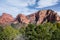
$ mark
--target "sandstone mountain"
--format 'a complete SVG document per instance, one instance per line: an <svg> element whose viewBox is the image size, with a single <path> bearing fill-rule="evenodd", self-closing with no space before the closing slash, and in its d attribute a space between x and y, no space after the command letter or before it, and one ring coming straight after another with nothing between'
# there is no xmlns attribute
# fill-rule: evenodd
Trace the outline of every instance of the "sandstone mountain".
<svg viewBox="0 0 60 40"><path fill-rule="evenodd" d="M55 22L59 22L60 20L60 16L58 15L57 14L57 13L52 10L42 10L40 11L39 11L35 13L25 16L26 15L20 14L18 15L16 20L17 20L21 23L25 23L30 24L28 23L40 24L46 22L53 22L51 23Z"/></svg>
<svg viewBox="0 0 60 40"><path fill-rule="evenodd" d="M34 24L41 24L47 22L53 22L51 23L56 22L60 22L60 17L57 13L52 10L41 10L39 11L34 13L26 16L23 14L18 14L16 18L15 19L10 15L5 13L4 12L2 16L0 16L0 24L12 23L16 23L27 24L31 23Z"/></svg>
<svg viewBox="0 0 60 40"><path fill-rule="evenodd" d="M7 24L12 22L13 20L14 22L14 18L9 14L3 13L1 17L0 15L0 24Z"/></svg>
<svg viewBox="0 0 60 40"><path fill-rule="evenodd" d="M24 23L28 24L30 22L28 18L23 14L18 14L17 18L15 19L20 23Z"/></svg>

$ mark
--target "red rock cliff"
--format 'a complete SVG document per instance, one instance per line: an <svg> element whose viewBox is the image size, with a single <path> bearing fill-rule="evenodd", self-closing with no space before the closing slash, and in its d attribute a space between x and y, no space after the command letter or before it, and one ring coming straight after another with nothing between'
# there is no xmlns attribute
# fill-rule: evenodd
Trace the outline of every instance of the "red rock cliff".
<svg viewBox="0 0 60 40"><path fill-rule="evenodd" d="M10 14L3 13L1 17L0 15L0 24L7 24L15 20L14 19Z"/></svg>
<svg viewBox="0 0 60 40"><path fill-rule="evenodd" d="M19 14L16 19L19 23L24 23L28 24L29 22L29 20L27 18L24 14Z"/></svg>
<svg viewBox="0 0 60 40"><path fill-rule="evenodd" d="M28 24L30 23L37 24L41 24L47 22L60 22L60 16L58 15L57 14L57 13L52 10L42 10L40 11L39 11L35 13L25 16L24 14L18 14L15 20L14 19L11 15L5 13L4 12L2 16L0 16L0 24L11 23L11 22L18 23L16 22Z"/></svg>

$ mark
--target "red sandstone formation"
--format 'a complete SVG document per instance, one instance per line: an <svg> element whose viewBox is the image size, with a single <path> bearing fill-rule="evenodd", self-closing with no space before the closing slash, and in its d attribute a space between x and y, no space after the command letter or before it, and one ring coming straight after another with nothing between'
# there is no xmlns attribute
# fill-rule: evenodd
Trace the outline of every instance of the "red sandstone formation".
<svg viewBox="0 0 60 40"><path fill-rule="evenodd" d="M14 18L10 15L5 13L3 13L1 17L0 15L0 24L7 24L12 22L13 20L14 22Z"/></svg>
<svg viewBox="0 0 60 40"><path fill-rule="evenodd" d="M57 22L55 21L59 22L60 20L60 18L57 14L57 13L51 10L42 10L37 12L26 16L22 14L20 14L17 16L17 20L21 23L25 23L30 24L28 23L40 24L46 22Z"/></svg>
<svg viewBox="0 0 60 40"><path fill-rule="evenodd" d="M28 24L29 22L29 21L25 15L21 14L19 14L16 19L16 21L17 19L19 23L24 23Z"/></svg>
<svg viewBox="0 0 60 40"><path fill-rule="evenodd" d="M57 13L51 10L43 10L39 11L33 14L26 16L29 17L30 22L35 22L33 23L40 24L46 22L53 22L60 21L60 18L57 14Z"/></svg>
<svg viewBox="0 0 60 40"><path fill-rule="evenodd" d="M52 10L42 10L40 11L39 11L35 13L25 16L26 15L20 14L18 15L14 21L14 18L10 15L5 13L4 12L2 16L0 16L0 24L4 24L13 22L16 23L22 23L27 24L31 23L36 24L41 24L47 22L60 22L60 16L56 15L58 14Z"/></svg>

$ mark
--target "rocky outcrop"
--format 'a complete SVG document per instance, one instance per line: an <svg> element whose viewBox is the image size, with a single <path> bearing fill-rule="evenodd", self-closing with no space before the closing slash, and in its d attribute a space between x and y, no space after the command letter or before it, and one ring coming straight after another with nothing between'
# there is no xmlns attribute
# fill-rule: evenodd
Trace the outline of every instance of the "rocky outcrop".
<svg viewBox="0 0 60 40"><path fill-rule="evenodd" d="M52 23L56 22L60 22L60 16L58 15L57 14L57 13L52 10L43 10L36 12L32 14L26 16L23 14L18 14L16 18L15 19L10 15L5 13L4 12L2 16L0 16L0 24L2 24L11 23L11 22L15 24L17 23L24 24L30 24L28 23L36 24L40 24L48 22L52 22Z"/></svg>
<svg viewBox="0 0 60 40"><path fill-rule="evenodd" d="M16 19L19 23L21 23L28 24L29 22L29 21L25 15L21 14L19 14Z"/></svg>
<svg viewBox="0 0 60 40"><path fill-rule="evenodd" d="M40 24L46 22L55 22L56 20L56 13L54 11L50 10L41 10L43 11L39 11L39 17L38 15L39 18L37 22L37 24Z"/></svg>
<svg viewBox="0 0 60 40"><path fill-rule="evenodd" d="M26 16L22 14L19 14L16 19L21 23L26 23L27 24L31 23L36 24L41 24L47 22L52 22L52 23L57 21L58 23L60 20L60 16L56 15L58 14L52 10L42 10L37 12Z"/></svg>
<svg viewBox="0 0 60 40"><path fill-rule="evenodd" d="M14 22L14 18L9 14L3 13L1 17L0 15L0 24L8 24L12 22L13 20Z"/></svg>
<svg viewBox="0 0 60 40"><path fill-rule="evenodd" d="M35 20L36 16L35 18L35 13L31 14L27 16L26 16L30 22L28 22L33 24L34 23L35 25L36 21Z"/></svg>
<svg viewBox="0 0 60 40"><path fill-rule="evenodd" d="M57 14L57 13L51 10L42 10L40 11L39 11L33 14L27 16L29 19L31 24L31 22L33 22L37 24L39 24L47 22L54 22L58 21L59 23L60 19L60 18Z"/></svg>

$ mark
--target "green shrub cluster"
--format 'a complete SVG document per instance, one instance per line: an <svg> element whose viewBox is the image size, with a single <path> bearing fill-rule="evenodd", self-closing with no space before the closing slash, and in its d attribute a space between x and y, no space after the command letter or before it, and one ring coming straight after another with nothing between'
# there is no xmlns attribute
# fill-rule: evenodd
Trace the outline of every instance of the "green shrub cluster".
<svg viewBox="0 0 60 40"><path fill-rule="evenodd" d="M5 26L7 27L0 27L0 40L13 40L18 36L19 32L19 31L15 29L10 26Z"/></svg>
<svg viewBox="0 0 60 40"><path fill-rule="evenodd" d="M20 27L20 26L16 28L15 27L17 26L9 26L11 25L7 26L2 27L4 26L0 26L0 40L60 40L60 23L52 23L48 22L50 23L46 23L38 25L33 24L29 24L26 26ZM18 25L18 24L17 23L17 25ZM21 34L23 35L20 35Z"/></svg>
<svg viewBox="0 0 60 40"><path fill-rule="evenodd" d="M21 27L20 32L21 30L22 29L22 34L23 32L25 36L25 40L60 40L60 23L44 23L46 24L41 24L37 26L38 25L30 24L25 28L22 28Z"/></svg>

